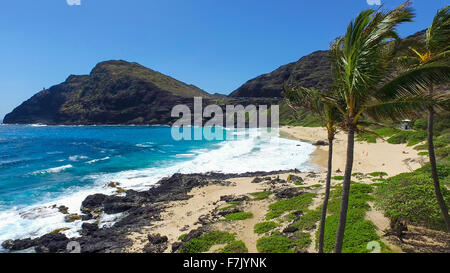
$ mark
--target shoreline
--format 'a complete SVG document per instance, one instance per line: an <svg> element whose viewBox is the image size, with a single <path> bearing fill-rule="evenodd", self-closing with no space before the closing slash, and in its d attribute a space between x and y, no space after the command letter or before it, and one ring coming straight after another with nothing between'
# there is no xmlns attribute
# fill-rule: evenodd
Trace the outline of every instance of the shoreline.
<svg viewBox="0 0 450 273"><path fill-rule="evenodd" d="M170 253L179 251L186 243L182 237L195 238L212 230L218 230L235 234L236 240L242 241L251 253L258 252L256 241L263 236L254 232L254 225L265 221L265 216L269 209L269 205L285 197L286 192L290 197L294 192L312 193L316 195L307 209L315 209L321 204L325 181L328 146L316 146L314 152L310 154L310 162L322 168L313 172L301 172L297 170L235 174L210 173L200 174L177 174L159 181L156 186L142 192L127 190L124 195L111 195L95 194L87 197L82 203L83 219L87 217L93 220L82 224L81 237L70 239L58 231L43 236L32 240L26 239L4 242L3 246L12 250L22 250L34 247L37 252L66 252L65 245L69 240L79 242L84 252ZM377 144L359 143L355 146L355 169L365 173L388 170L388 177L403 172L407 172L410 167L420 167L421 161L415 150L405 145L394 145L382 142ZM282 127L280 131L280 137L294 139L312 143L323 139L326 134L324 128ZM99 228L95 222L95 216L99 210L108 214L124 213L124 217L120 218L111 228ZM341 133L336 138L334 164L333 171L339 168L340 164L345 163L345 134ZM373 209L365 216L377 226L379 235L389 224L388 219L380 212ZM252 218L237 221L224 221L225 214L243 212L252 213ZM383 154L386 150L407 151L390 159L389 167L383 165ZM274 193L264 200L254 200L252 193L268 191ZM291 174L302 180L302 184L286 183ZM232 209L224 210L227 204L240 200L238 205ZM282 223L277 229L283 232L289 227L289 223ZM310 244L308 248L301 251L315 252L315 244ZM401 251L382 237L395 253ZM314 241L316 227L308 232ZM215 246L207 252L219 251L221 246ZM338 185L342 181L332 180L332 186ZM55 240L61 243L55 245L48 245ZM369 150L369 155L363 154L363 150ZM405 164L405 157L409 159L410 164ZM361 183L374 183L369 179ZM375 161L368 165L367 160ZM395 173L392 168L399 168Z"/></svg>
<svg viewBox="0 0 450 273"><path fill-rule="evenodd" d="M411 146L407 146L407 144L390 144L378 138L377 143L371 143L355 141L353 173L367 173L384 171L390 176L394 176L401 173L410 172L421 167L428 161L428 157L418 155L418 151ZM323 141L327 142L327 134L325 128L316 127L284 126L280 128L280 135L284 135L290 138L313 143L319 141ZM335 138L333 148L333 173L341 173L336 170L345 171L346 149L346 145L347 141L345 132L338 132ZM317 146L311 157L311 161L316 163L327 169L328 145Z"/></svg>

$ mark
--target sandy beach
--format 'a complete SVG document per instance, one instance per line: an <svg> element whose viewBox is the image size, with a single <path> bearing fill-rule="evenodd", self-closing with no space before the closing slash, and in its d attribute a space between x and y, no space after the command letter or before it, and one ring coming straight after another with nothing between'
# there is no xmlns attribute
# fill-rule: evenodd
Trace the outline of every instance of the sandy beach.
<svg viewBox="0 0 450 273"><path fill-rule="evenodd" d="M421 167L427 161L427 157L418 155L418 151L405 144L390 144L379 138L376 143L359 142L355 141L354 161L353 172L370 173L372 172L383 171L392 176L405 172L409 172ZM308 127L303 127L285 126L280 128L280 135L313 143L320 140L327 141L327 133L325 129L318 127L314 128ZM334 143L333 166L334 171L339 170L343 171L345 168L347 135L340 131L336 136ZM328 146L317 146L317 147L311 158L312 162L320 165L326 168L327 164L328 150Z"/></svg>
<svg viewBox="0 0 450 273"><path fill-rule="evenodd" d="M317 171L306 173L288 173L263 177L258 177L269 182L252 183L255 177L232 178L227 180L228 185L210 185L200 188L195 188L188 194L193 197L184 201L169 202L162 216L162 220L146 227L140 231L131 233L128 237L134 243L125 251L130 252L143 252L148 241L147 234L160 234L168 237L168 245L172 245L179 241L179 237L205 225L198 219L204 219L216 214L222 208L228 204L221 200L221 196L250 197L251 193L265 191L278 191L285 188L291 189L300 188L307 192L312 192L317 194L308 209L314 209L321 205L323 196L326 173L327 155L328 146L318 146L311 156L312 162L318 165ZM417 155L417 151L405 145L393 145L381 140L374 144L356 142L355 148L355 157L354 172L368 173L380 171L387 172L389 176L413 170L420 167L426 162L426 158ZM250 253L257 253L256 241L264 235L255 234L254 229L255 224L266 221L265 216L269 209L269 205L277 200L273 195L266 199L257 201L250 198L240 204L239 209L253 214L252 218L239 221L223 221L213 218L207 224L209 229L224 231L236 234L236 239L244 242ZM326 140L326 132L324 128L282 127L281 132L282 136L309 142L315 142L319 140ZM390 248L392 252L403 252L394 242L383 237L384 231L389 228L389 220L384 216L382 211L376 210L371 202L372 209L366 214L366 219L372 221L378 229L377 233ZM333 165L334 175L343 174L335 171L344 169L346 149L346 137L345 133L339 133L336 138ZM291 183L271 184L270 179L278 179L287 180L290 174L300 176L304 181L300 187ZM305 251L309 252L317 252L313 242ZM282 231L290 223L281 223L277 230ZM308 231L314 243L316 229ZM211 247L210 252L218 251L223 245ZM373 183L372 179L362 179L360 183ZM332 180L332 186L341 183L341 181ZM431 238L425 238L433 244L439 244ZM173 251L168 247L164 252L169 253Z"/></svg>

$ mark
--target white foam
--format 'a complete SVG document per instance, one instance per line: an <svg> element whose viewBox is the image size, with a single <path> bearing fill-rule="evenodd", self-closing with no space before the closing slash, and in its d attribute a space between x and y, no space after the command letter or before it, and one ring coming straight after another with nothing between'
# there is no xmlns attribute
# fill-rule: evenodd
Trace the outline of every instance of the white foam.
<svg viewBox="0 0 450 273"><path fill-rule="evenodd" d="M92 164L96 162L103 161L110 159L110 157L103 157L105 158L95 159L85 162L88 164Z"/></svg>
<svg viewBox="0 0 450 273"><path fill-rule="evenodd" d="M73 167L71 164L67 164L62 166L51 168L43 170L36 171L31 174L35 174L34 175L40 174L57 173L61 172L67 169L69 169Z"/></svg>
<svg viewBox="0 0 450 273"><path fill-rule="evenodd" d="M79 160L87 159L89 157L82 155L74 155L76 156L71 156L70 155L69 160L75 162Z"/></svg>

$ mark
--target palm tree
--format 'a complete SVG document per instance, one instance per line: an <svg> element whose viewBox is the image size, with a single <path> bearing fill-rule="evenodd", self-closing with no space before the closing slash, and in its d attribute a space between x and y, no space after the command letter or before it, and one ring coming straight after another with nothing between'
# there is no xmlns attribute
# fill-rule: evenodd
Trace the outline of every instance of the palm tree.
<svg viewBox="0 0 450 273"><path fill-rule="evenodd" d="M343 117L343 123L347 132L347 154L343 185L338 228L336 236L335 252L339 254L342 250L349 199L350 184L353 165L354 147L354 136L360 125L361 116L366 115L376 120L382 120L389 118L396 120L421 111L426 111L431 104L441 105L445 102L430 95L423 94L423 87L430 83L436 83L450 77L448 66L441 64L430 65L420 73L415 69L405 72L392 79L392 63L396 42L399 38L395 29L398 24L411 21L414 15L409 7L411 2L407 1L394 10L388 12L378 11L371 9L363 11L349 24L346 34L336 40L331 49L335 73L334 78L338 93L323 96L330 104L334 104ZM337 102L339 98L345 101L345 107L341 107Z"/></svg>
<svg viewBox="0 0 450 273"><path fill-rule="evenodd" d="M437 12L432 24L426 31L425 41L415 40L407 41L406 43L412 56L404 56L402 60L411 65L419 73L426 70L430 65L435 65L449 60L450 48L450 6L447 6ZM428 118L427 138L428 144L428 151L431 170L436 198L447 227L447 230L450 231L450 219L448 209L441 192L441 190L437 170L433 136L433 131L435 108L431 106L427 110ZM428 95L434 95L434 86L432 82L428 86Z"/></svg>
<svg viewBox="0 0 450 273"><path fill-rule="evenodd" d="M313 89L309 89L301 87L293 87L287 84L286 83L284 95L287 101L287 103L297 114L297 109L301 108L318 115L326 125L328 142L329 143L327 172L325 192L321 215L319 237L319 253L323 253L324 243L325 225L326 217L331 185L333 149L333 144L337 130L338 125L342 119L339 113L334 106L321 99L320 91Z"/></svg>

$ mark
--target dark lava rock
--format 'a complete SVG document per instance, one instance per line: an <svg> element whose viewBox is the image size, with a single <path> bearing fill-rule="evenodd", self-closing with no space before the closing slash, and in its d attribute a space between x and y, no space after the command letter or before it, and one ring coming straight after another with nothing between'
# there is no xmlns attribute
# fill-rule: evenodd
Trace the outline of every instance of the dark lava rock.
<svg viewBox="0 0 450 273"><path fill-rule="evenodd" d="M298 227L297 227L290 225L291 226L287 226L283 231L283 233L291 233L295 232L299 230Z"/></svg>
<svg viewBox="0 0 450 273"><path fill-rule="evenodd" d="M57 253L66 252L67 250L67 246L70 241L64 234L58 233L54 233L56 234L47 234L37 239L35 239L36 243L35 251L38 253Z"/></svg>
<svg viewBox="0 0 450 273"><path fill-rule="evenodd" d="M276 179L272 179L271 182L272 184L281 183L287 183L287 181L279 178L274 178Z"/></svg>
<svg viewBox="0 0 450 273"><path fill-rule="evenodd" d="M303 178L299 176L295 175L290 175L290 180L293 182L304 182Z"/></svg>
<svg viewBox="0 0 450 273"><path fill-rule="evenodd" d="M317 176L317 174L313 172L311 172L305 177L312 178L316 178Z"/></svg>
<svg viewBox="0 0 450 273"><path fill-rule="evenodd" d="M234 213L242 212L242 209L235 207L230 209L224 210L217 212L217 214L221 216L225 216L229 214Z"/></svg>
<svg viewBox="0 0 450 273"><path fill-rule="evenodd" d="M82 226L82 233L85 235L89 235L98 230L99 228L97 224L95 223L83 223Z"/></svg>
<svg viewBox="0 0 450 273"><path fill-rule="evenodd" d="M322 140L318 140L320 141L315 141L317 142L313 143L313 145L318 146L327 146L330 144L327 142Z"/></svg>
<svg viewBox="0 0 450 273"><path fill-rule="evenodd" d="M103 194L93 194L95 195L90 195L85 198L82 203L81 208L82 211L90 212L91 211L100 208L104 207L103 206L104 201L108 198L108 196Z"/></svg>
<svg viewBox="0 0 450 273"><path fill-rule="evenodd" d="M149 243L145 246L143 251L146 253L162 253L167 249L168 245L168 240L167 236L162 236L159 234L149 234L148 237Z"/></svg>
<svg viewBox="0 0 450 273"><path fill-rule="evenodd" d="M58 209L58 211L63 214L68 214L68 210L69 208L65 206L61 205L63 206L59 206Z"/></svg>
<svg viewBox="0 0 450 273"><path fill-rule="evenodd" d="M35 241L30 238L25 238L27 239L9 240L7 240L2 243L2 247L8 250L15 251L24 250L35 246Z"/></svg>
<svg viewBox="0 0 450 273"><path fill-rule="evenodd" d="M251 183L259 183L263 182L263 179L259 177L255 177L252 181Z"/></svg>
<svg viewBox="0 0 450 273"><path fill-rule="evenodd" d="M167 236L162 236L159 234L150 234L149 236L148 234L148 239L151 244L159 244L166 243L168 240Z"/></svg>
<svg viewBox="0 0 450 273"><path fill-rule="evenodd" d="M248 201L251 199L248 196L244 195L237 196L233 195L225 195L220 197L220 201L231 202L235 201L234 202Z"/></svg>
<svg viewBox="0 0 450 273"><path fill-rule="evenodd" d="M290 198L297 196L304 193L305 192L301 192L299 189L295 188L286 188L284 189L280 189L275 191L275 195L276 197L281 199Z"/></svg>
<svg viewBox="0 0 450 273"><path fill-rule="evenodd" d="M183 245L183 243L181 242L176 242L172 244L172 253L174 253L178 251Z"/></svg>
<svg viewBox="0 0 450 273"><path fill-rule="evenodd" d="M201 236L202 234L206 232L206 229L204 227L200 227L200 228L192 230L183 238L182 237L182 242L187 242L195 238L197 238Z"/></svg>
<svg viewBox="0 0 450 273"><path fill-rule="evenodd" d="M77 214L69 214L64 217L65 222L69 223L74 222L78 220L81 220L82 218L82 216Z"/></svg>

